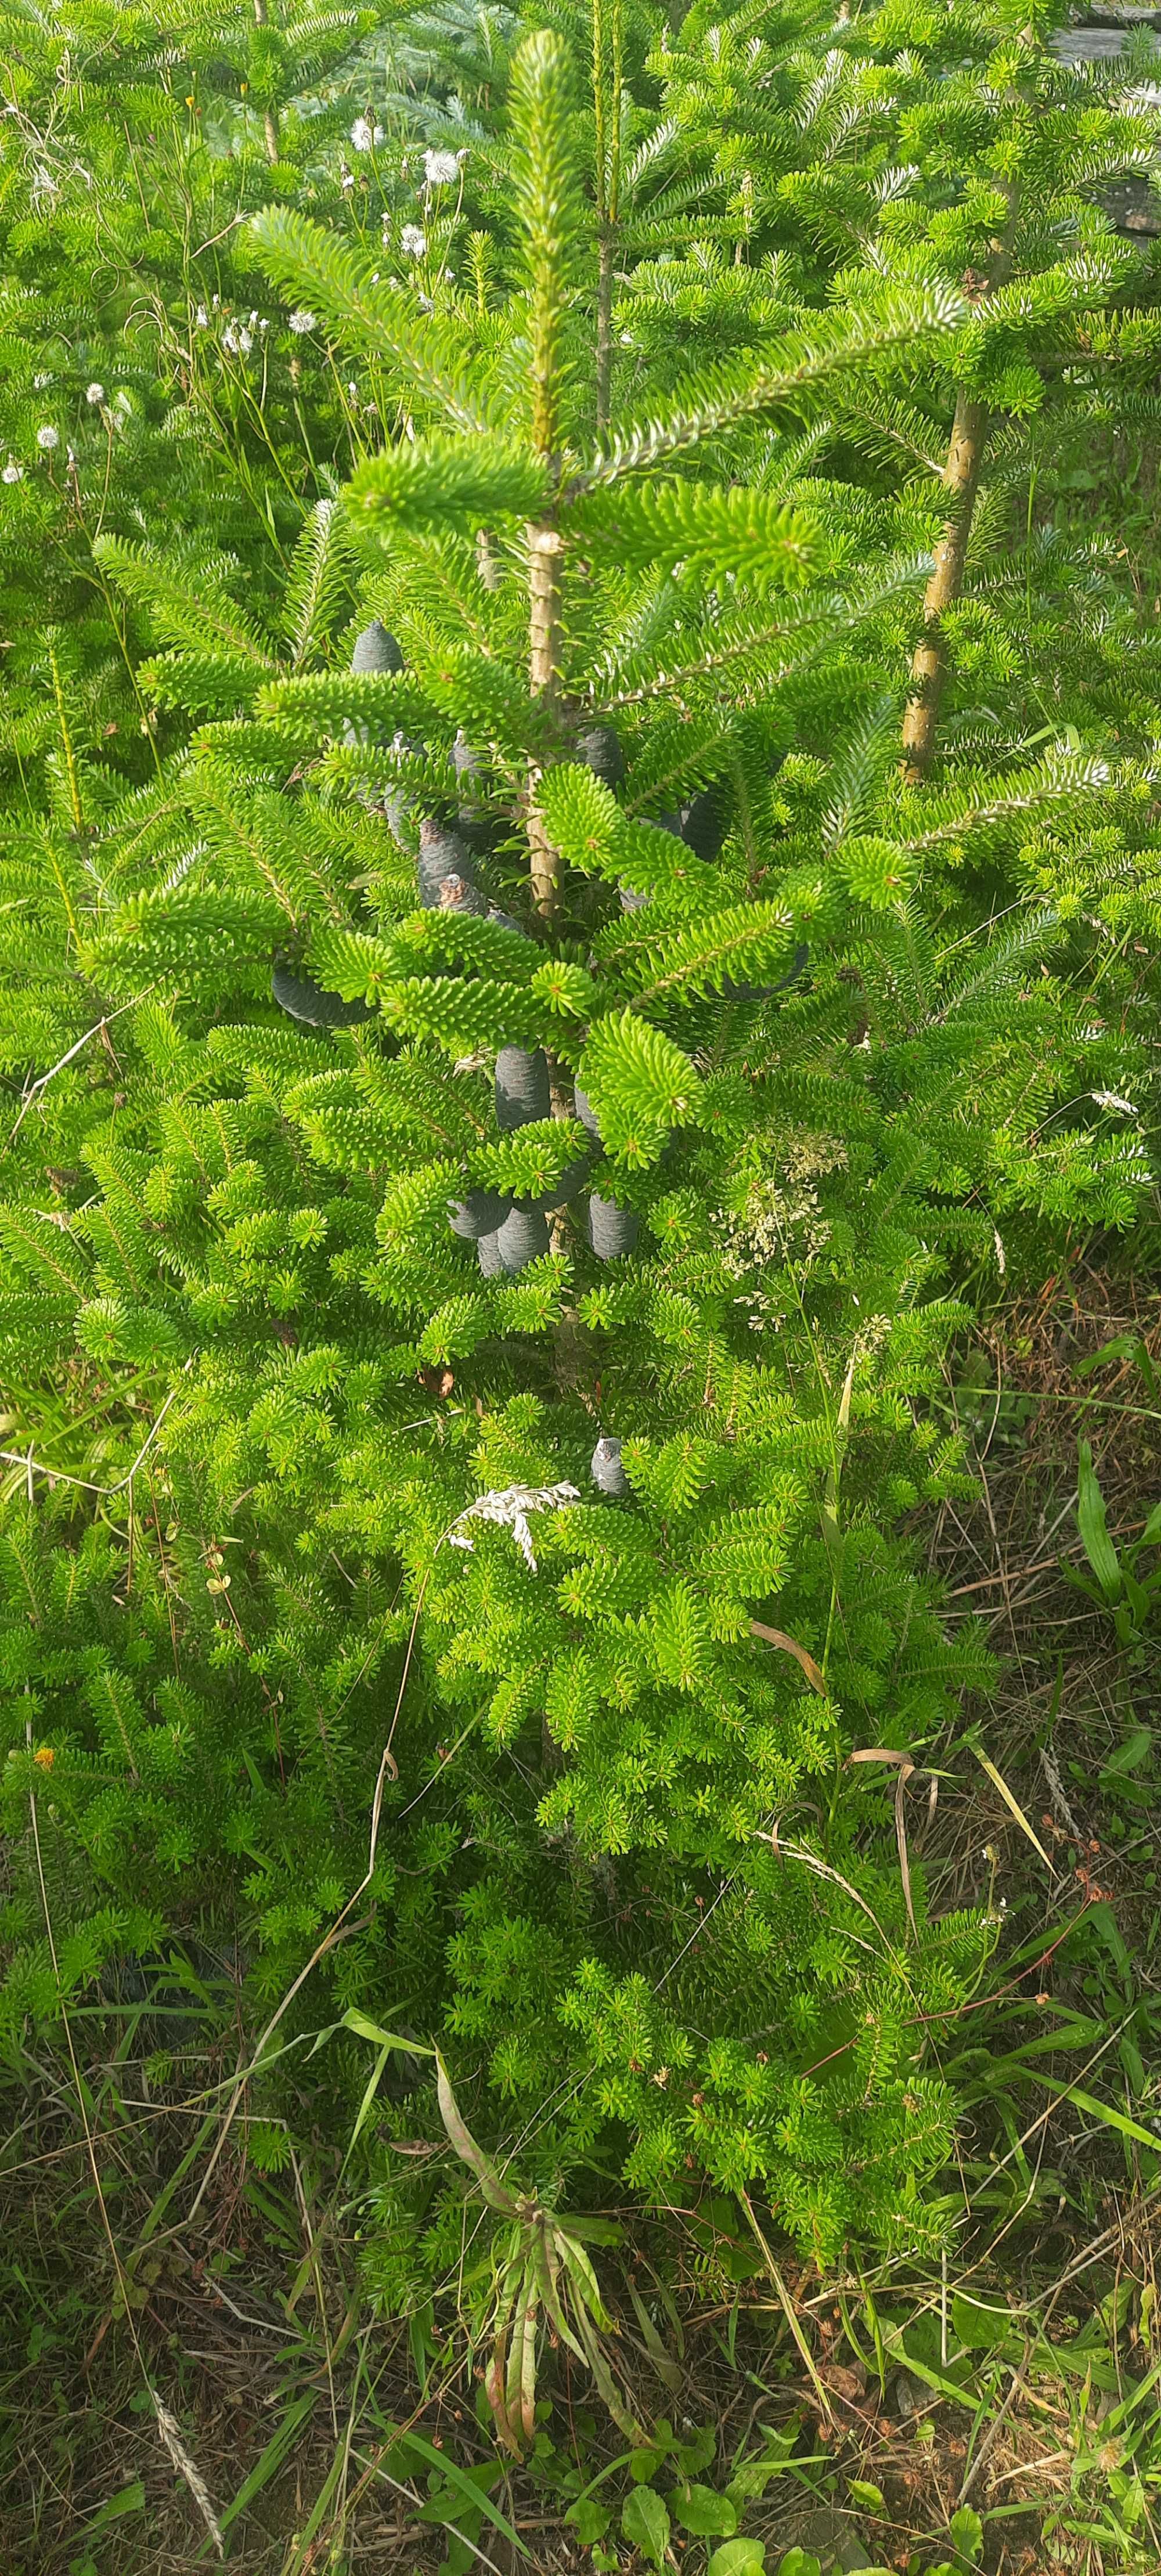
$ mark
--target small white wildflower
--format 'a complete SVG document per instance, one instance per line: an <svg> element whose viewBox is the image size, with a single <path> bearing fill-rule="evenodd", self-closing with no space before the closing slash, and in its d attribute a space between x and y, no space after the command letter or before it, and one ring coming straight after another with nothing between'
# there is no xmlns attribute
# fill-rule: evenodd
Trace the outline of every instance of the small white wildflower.
<svg viewBox="0 0 1161 2576"><path fill-rule="evenodd" d="M199 304L196 310L195 320L198 328L204 329L208 327L208 313L204 304Z"/></svg>
<svg viewBox="0 0 1161 2576"><path fill-rule="evenodd" d="M559 1508L579 1499L578 1488L564 1481L546 1489L517 1485L498 1491L490 1491L479 1497L459 1515L449 1535L451 1545L473 1552L473 1539L462 1530L462 1522L475 1518L491 1522L510 1529L530 1571L538 1571L527 1517L532 1512Z"/></svg>
<svg viewBox="0 0 1161 2576"><path fill-rule="evenodd" d="M240 349L243 355L249 354L253 346L253 337L251 331L244 326L240 326L238 334L238 341Z"/></svg>
<svg viewBox="0 0 1161 2576"><path fill-rule="evenodd" d="M90 405L95 406L102 404L105 399L105 388L98 382L94 381L87 386L86 393L86 400Z"/></svg>
<svg viewBox="0 0 1161 2576"><path fill-rule="evenodd" d="M256 308L251 310L249 317L249 321L251 328L255 327L259 325L259 315Z"/></svg>
<svg viewBox="0 0 1161 2576"><path fill-rule="evenodd" d="M1111 1091L1096 1090L1089 1095L1097 1105L1107 1110L1119 1112L1132 1117L1140 1114L1135 1104Z"/></svg>
<svg viewBox="0 0 1161 2576"><path fill-rule="evenodd" d="M36 438L38 447L47 454L58 449L60 442L60 435L58 430L50 424L43 424L37 429Z"/></svg>
<svg viewBox="0 0 1161 2576"><path fill-rule="evenodd" d="M220 309L221 299L220 294L215 293L212 298L212 309L216 311Z"/></svg>
<svg viewBox="0 0 1161 2576"><path fill-rule="evenodd" d="M74 449L70 443L66 450L67 463L70 468L74 467L76 463L76 457Z"/></svg>
<svg viewBox="0 0 1161 2576"><path fill-rule="evenodd" d="M229 324L223 332L222 337L222 346L229 354L236 354L239 347L239 340L233 324Z"/></svg>
<svg viewBox="0 0 1161 2576"><path fill-rule="evenodd" d="M353 148L360 153L369 152L372 148L375 137L375 130L371 119L365 116L359 116L350 129L350 138Z"/></svg>
<svg viewBox="0 0 1161 2576"><path fill-rule="evenodd" d="M293 310L288 317L288 326L291 332L297 335L304 335L314 332L317 327L317 317L312 311L301 307Z"/></svg>
<svg viewBox="0 0 1161 2576"><path fill-rule="evenodd" d="M22 479L23 469L10 455L3 469L0 478L5 484L13 484Z"/></svg>
<svg viewBox="0 0 1161 2576"><path fill-rule="evenodd" d="M401 234L401 248L405 257L416 260L422 259L426 252L426 235L420 226L409 224L403 227Z"/></svg>
<svg viewBox="0 0 1161 2576"><path fill-rule="evenodd" d="M357 382L354 380L348 380L347 385L347 390L350 396L356 397L358 392Z"/></svg>
<svg viewBox="0 0 1161 2576"><path fill-rule="evenodd" d="M427 186L435 188L457 184L460 176L460 159L454 151L429 149L424 152L424 175Z"/></svg>
<svg viewBox="0 0 1161 2576"><path fill-rule="evenodd" d="M51 374L40 372L34 375L33 382L34 389L39 390L45 389L51 381Z"/></svg>
<svg viewBox="0 0 1161 2576"><path fill-rule="evenodd" d="M354 173L344 166L341 171L341 186L344 193L349 193L355 185Z"/></svg>

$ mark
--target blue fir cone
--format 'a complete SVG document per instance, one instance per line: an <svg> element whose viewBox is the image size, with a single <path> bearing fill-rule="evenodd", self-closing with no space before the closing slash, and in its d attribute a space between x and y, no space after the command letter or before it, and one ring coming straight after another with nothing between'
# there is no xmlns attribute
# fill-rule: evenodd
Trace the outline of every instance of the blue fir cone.
<svg viewBox="0 0 1161 2576"><path fill-rule="evenodd" d="M805 970L809 959L808 944L800 943L788 972L772 984L757 986L747 983L737 983L728 978L724 980L721 989L723 998L729 1001L755 1003L767 1001L797 981Z"/></svg>
<svg viewBox="0 0 1161 2576"><path fill-rule="evenodd" d="M404 670L404 658L397 640L377 618L359 633L354 644L351 667L354 673L380 673L397 674Z"/></svg>
<svg viewBox="0 0 1161 2576"><path fill-rule="evenodd" d="M516 1274L549 1249L549 1236L546 1218L540 1210L516 1203L493 1238L497 1249L500 1268L508 1275Z"/></svg>
<svg viewBox="0 0 1161 2576"><path fill-rule="evenodd" d="M452 1233L464 1241L478 1241L487 1236L494 1235L511 1210L513 1203L510 1195L481 1187L467 1191L461 1199L449 1198L447 1203L449 1223Z"/></svg>
<svg viewBox="0 0 1161 2576"><path fill-rule="evenodd" d="M456 911L483 918L488 916L491 908L487 899L476 886L454 872L444 877L440 883L436 907L445 911Z"/></svg>
<svg viewBox="0 0 1161 2576"><path fill-rule="evenodd" d="M615 791L623 785L626 774L625 757L618 737L612 726L598 725L586 730L577 737L575 748L576 759L611 790Z"/></svg>
<svg viewBox="0 0 1161 2576"><path fill-rule="evenodd" d="M359 1001L346 1001L320 987L308 976L293 971L283 962L277 961L273 967L271 987L273 998L287 1015L299 1023L315 1027L329 1028L357 1025L375 1016L369 1005Z"/></svg>
<svg viewBox="0 0 1161 2576"><path fill-rule="evenodd" d="M622 1462L622 1439L614 1436L603 1436L598 1441L592 1454L590 1471L593 1483L607 1496L621 1498L629 1492L628 1480Z"/></svg>
<svg viewBox="0 0 1161 2576"><path fill-rule="evenodd" d="M598 1145L603 1143L598 1119L587 1094L580 1085L576 1084L574 1088L574 1099L576 1116L584 1126L590 1135Z"/></svg>
<svg viewBox="0 0 1161 2576"><path fill-rule="evenodd" d="M547 1060L543 1049L532 1051L510 1044L498 1052L495 1071L495 1111L497 1124L502 1132L510 1132L525 1124L548 1118L551 1113L551 1095Z"/></svg>
<svg viewBox="0 0 1161 2576"><path fill-rule="evenodd" d="M459 801L456 819L458 830L473 850L485 856L491 851L497 837L497 826L489 812L483 796L472 792L474 788L484 785L483 765L478 755L468 743L461 728L452 746L451 759L457 782Z"/></svg>
<svg viewBox="0 0 1161 2576"><path fill-rule="evenodd" d="M709 864L719 855L725 838L727 817L727 800L723 788L715 783L701 791L678 809L677 819L681 838L698 857Z"/></svg>
<svg viewBox="0 0 1161 2576"><path fill-rule="evenodd" d="M440 889L446 879L454 875L467 886L474 886L476 875L474 861L465 841L458 832L430 816L422 816L419 825L418 878L421 904L432 909L440 902Z"/></svg>
<svg viewBox="0 0 1161 2576"><path fill-rule="evenodd" d="M543 1194L533 1199L526 1199L517 1203L549 1213L556 1212L572 1202L585 1186L589 1171L588 1159L582 1157L568 1166L558 1181Z"/></svg>
<svg viewBox="0 0 1161 2576"><path fill-rule="evenodd" d="M629 1254L635 1247L640 1229L640 1220L636 1212L594 1192L590 1197L588 1209L588 1239L595 1256L602 1261L611 1261Z"/></svg>
<svg viewBox="0 0 1161 2576"><path fill-rule="evenodd" d="M408 851L413 845L415 808L413 799L395 780L388 780L381 788L378 801L393 837L400 848ZM399 756L422 756L425 747L397 730L392 739L391 749ZM351 738L352 728L347 728L347 739ZM366 728L360 728L360 737L365 736Z"/></svg>

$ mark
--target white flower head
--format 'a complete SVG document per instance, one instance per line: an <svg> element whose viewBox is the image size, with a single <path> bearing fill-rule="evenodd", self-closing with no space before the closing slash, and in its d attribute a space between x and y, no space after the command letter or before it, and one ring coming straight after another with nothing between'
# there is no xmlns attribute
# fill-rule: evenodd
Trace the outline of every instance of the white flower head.
<svg viewBox="0 0 1161 2576"><path fill-rule="evenodd" d="M570 1483L562 1482L547 1488L514 1485L500 1491L490 1491L479 1497L459 1515L449 1535L451 1545L473 1553L473 1539L462 1530L462 1523L473 1518L488 1521L510 1529L530 1571L538 1571L528 1520L530 1512L560 1508L580 1499L579 1490Z"/></svg>
<svg viewBox="0 0 1161 2576"><path fill-rule="evenodd" d="M239 339L234 326L231 322L224 330L222 336L222 346L229 354L237 354L239 347Z"/></svg>
<svg viewBox="0 0 1161 2576"><path fill-rule="evenodd" d="M60 432L50 424L43 424L36 431L37 446L46 453L51 453L60 446Z"/></svg>
<svg viewBox="0 0 1161 2576"><path fill-rule="evenodd" d="M33 382L34 390L44 390L51 382L51 374L44 372L39 372L34 375Z"/></svg>
<svg viewBox="0 0 1161 2576"><path fill-rule="evenodd" d="M429 149L424 152L424 177L428 187L437 188L457 184L460 176L460 158L454 151Z"/></svg>
<svg viewBox="0 0 1161 2576"><path fill-rule="evenodd" d="M426 236L421 227L409 224L403 227L401 234L401 248L405 257L416 260L422 259L426 252Z"/></svg>
<svg viewBox="0 0 1161 2576"><path fill-rule="evenodd" d="M317 316L306 308L299 307L294 309L288 317L288 326L291 332L300 336L314 332L317 327Z"/></svg>
<svg viewBox="0 0 1161 2576"><path fill-rule="evenodd" d="M6 484L13 484L22 479L23 469L10 455L0 475L0 479Z"/></svg>
<svg viewBox="0 0 1161 2576"><path fill-rule="evenodd" d="M198 328L204 329L208 327L208 313L204 304L199 304L196 310L195 320Z"/></svg>
<svg viewBox="0 0 1161 2576"><path fill-rule="evenodd" d="M1122 1113L1129 1116L1136 1116L1140 1114L1135 1104L1111 1091L1099 1090L1092 1092L1090 1096L1097 1105L1107 1110Z"/></svg>
<svg viewBox="0 0 1161 2576"><path fill-rule="evenodd" d="M239 347L243 355L249 354L253 346L253 337L251 331L244 326L240 326L238 333L238 339Z"/></svg>
<svg viewBox="0 0 1161 2576"><path fill-rule="evenodd" d="M364 153L379 145L384 139L383 129L365 115L357 118L350 131L350 139L353 147L357 152Z"/></svg>
<svg viewBox="0 0 1161 2576"><path fill-rule="evenodd" d="M87 386L86 393L86 399L89 404L95 406L102 404L105 399L105 388L98 382L94 381Z"/></svg>

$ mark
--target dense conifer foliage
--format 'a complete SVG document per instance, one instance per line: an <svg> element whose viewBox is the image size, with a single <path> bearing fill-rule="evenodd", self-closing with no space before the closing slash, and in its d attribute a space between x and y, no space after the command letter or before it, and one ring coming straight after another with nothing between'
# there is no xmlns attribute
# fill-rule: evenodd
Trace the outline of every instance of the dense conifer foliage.
<svg viewBox="0 0 1161 2576"><path fill-rule="evenodd" d="M937 1393L943 1352L1001 1278L1035 1284L1083 1233L1137 1223L1151 1177L1140 1128L1156 977L1155 620L1116 532L1069 501L1078 459L1153 417L1160 330L1151 253L1115 234L1100 189L1154 149L1131 71L1080 83L1022 9L886 5L838 25L816 8L537 11L481 29L382 31L377 11L276 11L220 18L78 8L44 22L11 10L2 175L3 986L4 1794L12 1862L2 2014L14 2039L139 1961L239 1947L247 2023L250 2154L283 2154L287 2043L317 2131L342 2154L368 2075L349 2009L443 2057L466 2117L528 2187L582 2210L613 2174L655 2209L714 2186L751 2195L824 2267L859 2245L939 2249L956 2112L936 2043L980 1981L998 1934L989 1910L930 1903L903 1773L986 1711L993 1666L969 1627L946 1633L924 1563L931 1507L969 1482ZM358 2136L367 2283L397 2308L460 2244L464 2162L393 2157L392 2141L442 2134L430 2057L399 2050Z"/></svg>

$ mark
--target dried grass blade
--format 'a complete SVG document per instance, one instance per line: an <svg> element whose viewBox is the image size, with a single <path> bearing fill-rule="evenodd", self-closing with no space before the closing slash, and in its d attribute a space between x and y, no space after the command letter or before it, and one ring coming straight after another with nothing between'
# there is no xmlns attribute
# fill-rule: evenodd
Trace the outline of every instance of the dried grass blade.
<svg viewBox="0 0 1161 2576"><path fill-rule="evenodd" d="M1052 1877L1057 1876L1054 1866L1034 1830L1027 1816L995 1765L979 1746L972 1747L982 1768L999 1792L1024 1834L1035 1849Z"/></svg>
<svg viewBox="0 0 1161 2576"><path fill-rule="evenodd" d="M780 1650L788 1653L796 1659L812 1687L821 1696L827 1696L825 1679L817 1662L804 1646L787 1633L752 1619L749 1624L751 1634Z"/></svg>
<svg viewBox="0 0 1161 2576"><path fill-rule="evenodd" d="M738 2194L761 2251L770 2279L783 2310L793 2338L817 2396L825 2421L833 2422L833 2410L796 2314L787 2288L746 2191L743 2187Z"/></svg>

